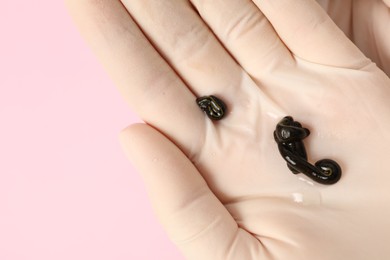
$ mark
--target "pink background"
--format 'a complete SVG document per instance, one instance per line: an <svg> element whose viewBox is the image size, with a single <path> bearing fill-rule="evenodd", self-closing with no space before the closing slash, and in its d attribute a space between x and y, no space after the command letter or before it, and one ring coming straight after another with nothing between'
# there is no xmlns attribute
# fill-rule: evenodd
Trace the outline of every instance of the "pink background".
<svg viewBox="0 0 390 260"><path fill-rule="evenodd" d="M138 120L128 108L108 77L80 36L67 13L62 1L44 0L27 1L1 0L0 5L0 260L31 260L128 259L147 260L151 259L174 260L183 258L171 243L153 216L142 182L123 154L118 141L119 130Z"/></svg>

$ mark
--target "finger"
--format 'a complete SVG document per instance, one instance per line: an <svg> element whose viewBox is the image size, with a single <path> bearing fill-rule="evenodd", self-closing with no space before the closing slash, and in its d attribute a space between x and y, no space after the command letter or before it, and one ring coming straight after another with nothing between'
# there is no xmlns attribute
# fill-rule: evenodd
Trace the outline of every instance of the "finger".
<svg viewBox="0 0 390 260"><path fill-rule="evenodd" d="M383 0L384 3L389 7L390 7L390 0Z"/></svg>
<svg viewBox="0 0 390 260"><path fill-rule="evenodd" d="M181 0L177 1L169 0L162 1L158 0L146 0L142 1L124 0L124 4L128 10L147 35L164 55L170 63L198 96L213 93L226 99L229 99L229 93L240 87L242 70L230 55L226 51L218 41L187 0Z"/></svg>
<svg viewBox="0 0 390 260"><path fill-rule="evenodd" d="M260 9L264 13L288 48L298 57L312 62L332 66L351 68L361 68L369 64L369 61L361 52L343 33L320 6L313 0L302 0L298 1L290 0L252 0Z"/></svg>
<svg viewBox="0 0 390 260"><path fill-rule="evenodd" d="M390 13L388 7L385 2L381 0L367 1L362 1L348 0L344 1L322 0L316 0L324 9L343 32L353 41L356 46L380 68L390 76L390 51L389 44L390 38L389 29Z"/></svg>
<svg viewBox="0 0 390 260"><path fill-rule="evenodd" d="M258 259L262 252L259 241L242 229L238 228L237 224L226 209L210 190L202 177L190 161L180 150L161 134L147 125L139 124L128 127L121 132L120 139L123 149L143 178L151 201L156 214L171 239L182 251L188 259L216 260L221 259Z"/></svg>
<svg viewBox="0 0 390 260"><path fill-rule="evenodd" d="M269 71L277 64L283 63L285 64L293 62L291 54L274 30L272 26L254 3L250 0L216 0L212 1L194 0L190 0L197 9L200 14L223 44L235 58L238 62L253 78L258 79L269 76Z"/></svg>
<svg viewBox="0 0 390 260"><path fill-rule="evenodd" d="M157 127L189 153L197 150L195 146L204 126L204 116L196 105L195 97L175 73L148 41L134 22L120 1L72 0L68 0L67 4L73 16L81 31L116 83L120 91L131 107L143 120Z"/></svg>
<svg viewBox="0 0 390 260"><path fill-rule="evenodd" d="M354 14L353 5L353 0L336 1L332 0L316 0L319 5L324 9L331 18L344 33L351 39L352 35L353 35L352 31L356 26L351 26L352 20L351 20Z"/></svg>
<svg viewBox="0 0 390 260"><path fill-rule="evenodd" d="M184 0L175 1L171 0L162 1L158 0L151 0L137 1L123 0L126 7L148 37L185 81L192 90L198 96L213 94L223 99L227 106L227 117L219 125L228 125L234 127L248 121L249 111L268 110L274 110L275 107L264 92L259 92L258 86L253 80L239 65L220 43L188 1Z"/></svg>

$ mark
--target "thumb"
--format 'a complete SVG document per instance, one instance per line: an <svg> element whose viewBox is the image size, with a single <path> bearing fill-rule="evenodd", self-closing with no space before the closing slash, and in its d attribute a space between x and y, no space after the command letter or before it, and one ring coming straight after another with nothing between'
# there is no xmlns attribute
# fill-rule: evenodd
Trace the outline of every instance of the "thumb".
<svg viewBox="0 0 390 260"><path fill-rule="evenodd" d="M181 151L181 150L155 129L145 124L135 124L123 130L120 135L120 141L125 152L143 178L153 207L157 216L171 239L188 259L216 260L221 259L251 259L254 253L259 251L260 245L259 241L242 229L238 228L237 223L222 204L209 189L205 181L191 162Z"/></svg>

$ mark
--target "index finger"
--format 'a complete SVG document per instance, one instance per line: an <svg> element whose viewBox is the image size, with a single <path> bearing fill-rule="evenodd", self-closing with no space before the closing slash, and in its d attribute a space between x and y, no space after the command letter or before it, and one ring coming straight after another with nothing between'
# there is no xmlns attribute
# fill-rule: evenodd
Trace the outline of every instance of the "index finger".
<svg viewBox="0 0 390 260"><path fill-rule="evenodd" d="M195 145L199 145L195 140L201 138L205 122L204 116L196 104L195 97L180 78L155 49L141 31L120 1L67 0L67 4L82 33L118 87L123 96L132 108L143 120L157 128L177 144L184 149L188 156L196 150Z"/></svg>
<svg viewBox="0 0 390 260"><path fill-rule="evenodd" d="M355 69L359 69L371 63L370 60L366 58L362 52L354 45L336 25L322 8L313 0L302 0L298 1L292 0L252 0L265 15L271 23L280 37L291 51L297 56L308 61L325 65Z"/></svg>

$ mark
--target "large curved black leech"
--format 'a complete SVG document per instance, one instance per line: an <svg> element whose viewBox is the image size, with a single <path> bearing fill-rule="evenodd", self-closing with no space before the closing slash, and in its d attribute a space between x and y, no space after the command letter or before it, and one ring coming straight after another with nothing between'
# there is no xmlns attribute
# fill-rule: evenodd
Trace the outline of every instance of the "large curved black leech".
<svg viewBox="0 0 390 260"><path fill-rule="evenodd" d="M278 145L279 150L283 158L287 163L288 168L295 174L302 173L318 183L327 184L327 185L336 183L340 178L342 172L340 166L335 161L328 159L324 159L317 162L313 165L308 162L305 148L302 140L310 135L310 131L302 126L299 122L292 120L294 119L290 116L285 117L278 123L274 132L274 138Z"/></svg>
<svg viewBox="0 0 390 260"><path fill-rule="evenodd" d="M224 116L226 112L226 106L223 101L212 95L208 96L206 96L195 99L198 105L207 115L210 119L215 120L221 120Z"/></svg>

